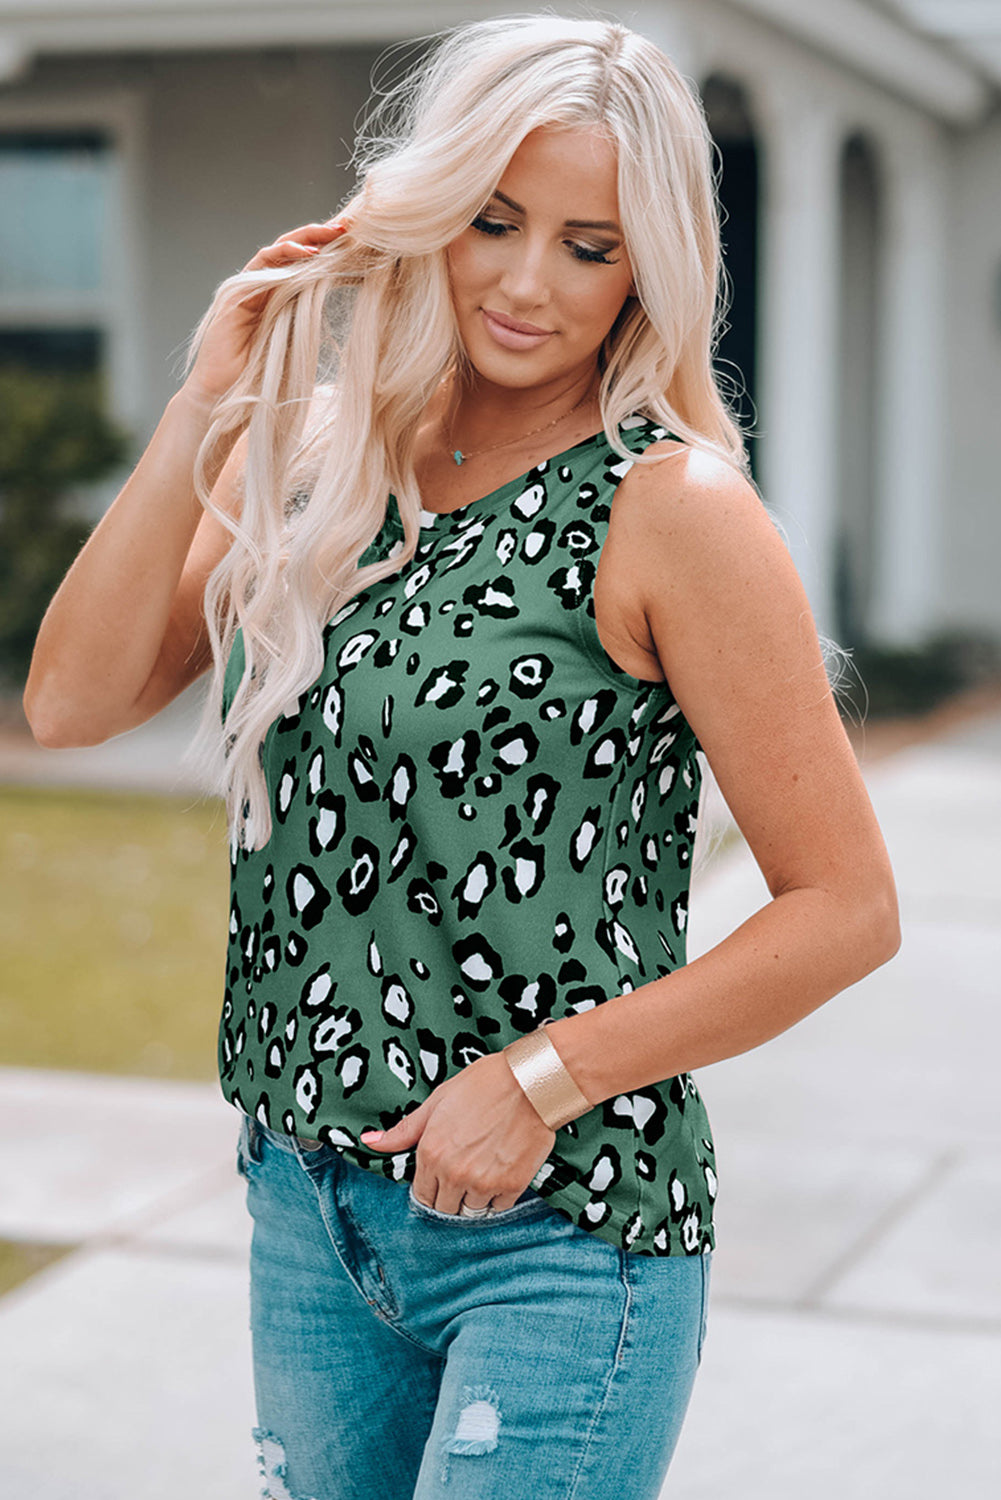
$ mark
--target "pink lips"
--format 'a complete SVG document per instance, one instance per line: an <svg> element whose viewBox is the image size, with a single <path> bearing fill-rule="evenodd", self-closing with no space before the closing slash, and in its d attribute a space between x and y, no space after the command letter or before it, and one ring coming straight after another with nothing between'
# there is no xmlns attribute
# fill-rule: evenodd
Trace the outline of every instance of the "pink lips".
<svg viewBox="0 0 1001 1500"><path fill-rule="evenodd" d="M504 315L481 309L487 330L496 342L509 349L521 350L534 348L551 336L551 332L527 323L519 322Z"/></svg>

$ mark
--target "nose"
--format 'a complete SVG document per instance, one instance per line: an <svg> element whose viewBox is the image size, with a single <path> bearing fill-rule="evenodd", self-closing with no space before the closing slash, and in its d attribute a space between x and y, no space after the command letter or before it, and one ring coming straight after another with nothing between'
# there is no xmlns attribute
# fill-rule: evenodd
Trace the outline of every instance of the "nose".
<svg viewBox="0 0 1001 1500"><path fill-rule="evenodd" d="M517 237L506 260L500 286L510 312L527 316L530 310L544 306L550 299L546 246L541 243L532 243L527 234Z"/></svg>

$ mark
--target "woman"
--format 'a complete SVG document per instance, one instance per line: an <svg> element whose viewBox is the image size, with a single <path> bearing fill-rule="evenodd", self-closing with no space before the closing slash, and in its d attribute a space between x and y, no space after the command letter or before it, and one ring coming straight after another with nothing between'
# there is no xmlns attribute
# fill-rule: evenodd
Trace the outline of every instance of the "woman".
<svg viewBox="0 0 1001 1500"><path fill-rule="evenodd" d="M760 1045L889 958L898 944L893 884L884 846L834 706L802 586L748 476L743 443L712 379L720 265L710 137L697 99L658 48L620 25L546 17L498 19L455 30L374 113L359 190L335 222L291 230L222 285L194 337L187 375L137 468L62 584L40 632L25 703L43 744L92 743L144 721L212 665L214 683L201 745L215 756L230 810L233 902L219 1060L224 1094L242 1113L239 1161L255 1222L251 1284L260 1467L267 1495L398 1500L404 1496L656 1497L678 1438L705 1339L716 1177L709 1123L690 1070ZM685 921L702 747L769 884L772 900L709 954L685 965Z"/></svg>

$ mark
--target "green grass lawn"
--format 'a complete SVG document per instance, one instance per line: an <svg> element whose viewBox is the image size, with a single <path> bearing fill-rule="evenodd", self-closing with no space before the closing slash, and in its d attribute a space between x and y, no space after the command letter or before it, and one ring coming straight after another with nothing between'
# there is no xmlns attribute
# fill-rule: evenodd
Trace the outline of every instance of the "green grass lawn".
<svg viewBox="0 0 1001 1500"><path fill-rule="evenodd" d="M126 794L0 786L0 1059L4 1064L205 1080L215 1078L217 1030L225 970L228 875L225 816L220 803Z"/></svg>

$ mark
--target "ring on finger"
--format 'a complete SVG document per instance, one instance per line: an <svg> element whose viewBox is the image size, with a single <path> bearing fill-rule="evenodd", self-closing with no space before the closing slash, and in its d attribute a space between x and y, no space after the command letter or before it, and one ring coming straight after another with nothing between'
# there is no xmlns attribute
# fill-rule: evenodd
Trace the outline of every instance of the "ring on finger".
<svg viewBox="0 0 1001 1500"><path fill-rule="evenodd" d="M493 1215L496 1211L490 1203L480 1207L473 1207L467 1204L463 1201L459 1207L459 1215L472 1218L480 1218Z"/></svg>

